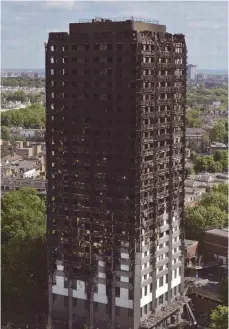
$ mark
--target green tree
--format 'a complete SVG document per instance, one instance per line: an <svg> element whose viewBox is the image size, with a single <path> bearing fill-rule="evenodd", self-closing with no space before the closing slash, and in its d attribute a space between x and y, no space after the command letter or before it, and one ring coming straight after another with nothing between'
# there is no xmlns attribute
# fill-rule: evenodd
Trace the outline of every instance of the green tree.
<svg viewBox="0 0 229 329"><path fill-rule="evenodd" d="M217 150L214 154L213 158L216 163L220 163L221 167L222 167L222 171L227 169L228 167L228 151L224 150Z"/></svg>
<svg viewBox="0 0 229 329"><path fill-rule="evenodd" d="M1 82L2 86L18 87L28 87L41 88L45 86L45 80L39 78L35 79L27 77L14 77L10 78L2 78Z"/></svg>
<svg viewBox="0 0 229 329"><path fill-rule="evenodd" d="M190 154L190 161L195 162L195 161L197 157L196 152L192 151Z"/></svg>
<svg viewBox="0 0 229 329"><path fill-rule="evenodd" d="M221 209L213 205L212 205L206 208L205 226L205 229L210 229L226 227L224 226L227 225L228 217L226 212L221 210Z"/></svg>
<svg viewBox="0 0 229 329"><path fill-rule="evenodd" d="M9 128L5 126L1 126L1 138L5 141L9 141L11 137L10 130Z"/></svg>
<svg viewBox="0 0 229 329"><path fill-rule="evenodd" d="M197 206L193 207L186 207L185 210L185 226L186 238L188 239L195 240L195 239L199 240L205 230L206 226L206 210L204 207L200 206Z"/></svg>
<svg viewBox="0 0 229 329"><path fill-rule="evenodd" d="M219 183L221 184L215 185L212 187L212 191L216 193L220 193L224 195L228 196L228 184L223 183Z"/></svg>
<svg viewBox="0 0 229 329"><path fill-rule="evenodd" d="M200 203L201 205L205 207L214 206L218 208L222 211L228 212L228 197L225 195L221 193L217 192L211 192L209 193L205 193L202 197Z"/></svg>
<svg viewBox="0 0 229 329"><path fill-rule="evenodd" d="M45 108L40 104L34 104L31 106L23 109L17 110L10 110L2 113L2 125L10 127L14 127L33 128L45 128L46 116Z"/></svg>
<svg viewBox="0 0 229 329"><path fill-rule="evenodd" d="M47 267L46 260L46 239L45 235L46 229L46 218L45 201L39 197L35 189L31 188L24 188L18 191L11 191L3 195L2 200L1 217L2 239L2 317L6 322L12 320L8 318L14 313L22 313L43 311L47 307L45 294L46 286Z"/></svg>
<svg viewBox="0 0 229 329"><path fill-rule="evenodd" d="M188 111L187 110L186 117L186 126L189 128L200 128L202 124L200 116L200 111L196 110L197 109L193 109Z"/></svg>
<svg viewBox="0 0 229 329"><path fill-rule="evenodd" d="M208 158L204 156L198 156L195 161L194 166L194 168L195 172L200 173L198 172L203 172L207 171L208 167L212 162L213 160L212 158L212 161L211 161L208 156Z"/></svg>
<svg viewBox="0 0 229 329"><path fill-rule="evenodd" d="M225 120L219 120L214 123L212 131L210 135L210 139L211 141L220 142L224 142L226 137L227 139L228 137L228 133L226 129Z"/></svg>
<svg viewBox="0 0 229 329"><path fill-rule="evenodd" d="M211 314L211 323L210 327L214 329L228 329L228 308L227 306L223 306L219 305Z"/></svg>

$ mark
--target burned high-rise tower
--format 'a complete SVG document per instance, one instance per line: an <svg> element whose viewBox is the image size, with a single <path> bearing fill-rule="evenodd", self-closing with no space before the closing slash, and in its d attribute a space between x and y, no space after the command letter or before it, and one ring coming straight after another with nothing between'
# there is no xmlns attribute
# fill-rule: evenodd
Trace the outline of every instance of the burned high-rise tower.
<svg viewBox="0 0 229 329"><path fill-rule="evenodd" d="M48 206L49 313L54 328L85 329L109 329L168 328L179 316L183 303L183 240L185 125L186 63L186 47L184 35L166 33L166 26L153 22L138 21L133 19L116 21L100 19L70 24L69 33L50 33L46 49L46 78Z"/></svg>

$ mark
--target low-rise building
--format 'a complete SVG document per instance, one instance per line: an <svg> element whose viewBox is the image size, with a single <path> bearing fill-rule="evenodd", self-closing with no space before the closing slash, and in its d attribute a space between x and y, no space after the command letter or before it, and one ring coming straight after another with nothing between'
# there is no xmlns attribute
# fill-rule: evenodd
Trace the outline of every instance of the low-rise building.
<svg viewBox="0 0 229 329"><path fill-rule="evenodd" d="M227 264L228 260L228 228L224 228L222 229L212 229L205 232L203 237L204 253L206 258L211 260L218 260L221 265L226 264Z"/></svg>
<svg viewBox="0 0 229 329"><path fill-rule="evenodd" d="M16 153L22 156L23 158L28 159L35 156L35 157L39 155L42 151L42 147L40 144L36 144L32 145L29 141L23 142L21 141L16 143L17 145Z"/></svg>
<svg viewBox="0 0 229 329"><path fill-rule="evenodd" d="M186 185L185 190L185 204L188 205L195 205L199 202L201 198L203 193L205 193L206 190L202 188L187 187Z"/></svg>
<svg viewBox="0 0 229 329"><path fill-rule="evenodd" d="M197 252L198 252L199 243L198 241L185 239L185 266L187 267L195 265L198 256Z"/></svg>
<svg viewBox="0 0 229 329"><path fill-rule="evenodd" d="M214 155L214 153L218 150L228 150L228 146L225 144L217 142L210 144L210 155Z"/></svg>
<svg viewBox="0 0 229 329"><path fill-rule="evenodd" d="M4 165L17 163L18 161L22 160L22 156L14 154L12 155L10 155L5 157L1 159L1 166L5 166Z"/></svg>
<svg viewBox="0 0 229 329"><path fill-rule="evenodd" d="M37 191L45 194L46 190L46 180L43 178L33 178L35 179L27 178L21 178L15 177L13 178L2 178L1 183L1 191L3 194L11 190L18 190L24 187L32 187L36 189Z"/></svg>
<svg viewBox="0 0 229 329"><path fill-rule="evenodd" d="M29 140L34 140L43 141L45 138L45 134L46 130L44 129L34 129L16 128L12 128L11 131L13 133L18 133L25 138Z"/></svg>
<svg viewBox="0 0 229 329"><path fill-rule="evenodd" d="M204 129L200 128L186 128L186 147L191 149L192 151L201 152L205 147L206 142L208 142L209 138L209 134Z"/></svg>

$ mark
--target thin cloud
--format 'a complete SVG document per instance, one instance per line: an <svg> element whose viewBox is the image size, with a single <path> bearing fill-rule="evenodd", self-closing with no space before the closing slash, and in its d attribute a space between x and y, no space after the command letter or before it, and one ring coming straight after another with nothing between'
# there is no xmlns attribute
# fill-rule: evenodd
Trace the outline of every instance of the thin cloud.
<svg viewBox="0 0 229 329"><path fill-rule="evenodd" d="M87 3L82 2L72 1L64 1L58 0L60 1L52 0L48 0L43 2L44 6L44 7L49 8L61 8L65 9L70 10L77 7L77 9L81 9L85 8L86 4Z"/></svg>

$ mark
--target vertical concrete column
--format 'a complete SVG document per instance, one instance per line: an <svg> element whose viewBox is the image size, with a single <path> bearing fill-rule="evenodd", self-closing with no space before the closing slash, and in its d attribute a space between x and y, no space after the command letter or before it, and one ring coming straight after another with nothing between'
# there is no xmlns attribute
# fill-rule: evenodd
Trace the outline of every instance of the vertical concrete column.
<svg viewBox="0 0 229 329"><path fill-rule="evenodd" d="M141 254L140 252L136 252L135 255L134 274L133 272L134 278L134 292L133 311L134 321L133 325L133 329L138 329L140 325L140 301L141 297L140 293L141 289Z"/></svg>
<svg viewBox="0 0 229 329"><path fill-rule="evenodd" d="M52 303L53 305L52 298L52 276L53 275L49 274L48 279L48 326L52 327Z"/></svg>
<svg viewBox="0 0 229 329"><path fill-rule="evenodd" d="M73 309L73 294L72 283L72 279L69 280L68 291L68 296L69 316L68 325L68 329L72 329L73 321L73 315L72 317L73 312L72 307Z"/></svg>

